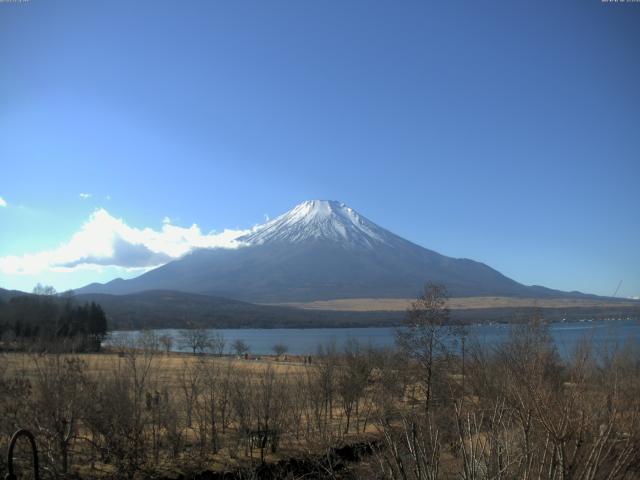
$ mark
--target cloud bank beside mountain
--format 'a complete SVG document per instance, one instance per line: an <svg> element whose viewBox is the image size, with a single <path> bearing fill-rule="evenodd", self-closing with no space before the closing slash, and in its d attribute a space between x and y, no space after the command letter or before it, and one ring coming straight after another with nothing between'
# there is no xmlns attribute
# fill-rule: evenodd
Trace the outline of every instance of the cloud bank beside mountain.
<svg viewBox="0 0 640 480"><path fill-rule="evenodd" d="M235 239L252 231L226 229L221 232L203 233L197 223L188 228L172 225L166 218L159 231L149 228L140 229L127 225L123 219L114 217L106 210L102 208L95 211L77 232L73 234L69 241L53 249L19 256L11 255L0 258L0 272L7 274L22 274L31 275L49 271L60 272L67 272L79 269L93 269L108 266L113 266L131 269L147 269L162 265L187 253L195 248L236 248L242 244Z"/></svg>

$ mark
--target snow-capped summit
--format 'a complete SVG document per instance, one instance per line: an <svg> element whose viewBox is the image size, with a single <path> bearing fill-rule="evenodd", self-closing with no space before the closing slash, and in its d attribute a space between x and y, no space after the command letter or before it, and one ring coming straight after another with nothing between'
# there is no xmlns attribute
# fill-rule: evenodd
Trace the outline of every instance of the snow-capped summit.
<svg viewBox="0 0 640 480"><path fill-rule="evenodd" d="M378 226L343 203L330 200L310 200L301 203L282 215L255 228L253 232L238 239L240 241L250 245L259 245L277 242L282 243L302 243L310 241L325 241L338 242L348 246L372 248L377 244L390 242L395 236L386 230Z"/></svg>

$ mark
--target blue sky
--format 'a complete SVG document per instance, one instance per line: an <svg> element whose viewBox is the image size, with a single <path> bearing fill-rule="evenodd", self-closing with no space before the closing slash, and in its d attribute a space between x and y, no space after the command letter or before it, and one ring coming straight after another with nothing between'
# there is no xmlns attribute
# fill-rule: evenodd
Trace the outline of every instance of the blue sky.
<svg viewBox="0 0 640 480"><path fill-rule="evenodd" d="M68 267L76 261L98 255L106 246L86 245L92 231L146 244L170 241L175 255L192 245L216 245L229 239L210 232L244 230L307 199L339 199L389 230L443 254L481 260L522 283L611 295L621 279L620 296L640 296L640 3L612 4L591 0L516 2L357 2L326 1L150 2L143 1L75 2L33 1L0 5L0 287L30 290L38 280L62 290L121 276L135 276L149 265L124 268L127 261Z"/></svg>

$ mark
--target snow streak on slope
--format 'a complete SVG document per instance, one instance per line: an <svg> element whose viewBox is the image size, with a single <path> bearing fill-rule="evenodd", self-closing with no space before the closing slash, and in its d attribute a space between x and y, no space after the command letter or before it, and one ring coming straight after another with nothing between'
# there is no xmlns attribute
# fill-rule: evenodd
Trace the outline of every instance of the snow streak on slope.
<svg viewBox="0 0 640 480"><path fill-rule="evenodd" d="M259 245L269 243L304 243L310 241L326 241L337 242L350 247L363 247L372 248L378 244L388 244L393 242L396 236L365 218L343 203L335 201L317 200L303 202L284 214L256 228L254 232L239 238L238 241L251 245Z"/></svg>

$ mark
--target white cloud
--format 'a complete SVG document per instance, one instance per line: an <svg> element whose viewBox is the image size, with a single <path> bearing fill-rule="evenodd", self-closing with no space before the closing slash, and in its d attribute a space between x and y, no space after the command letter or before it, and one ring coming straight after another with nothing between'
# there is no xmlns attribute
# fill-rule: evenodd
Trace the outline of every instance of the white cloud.
<svg viewBox="0 0 640 480"><path fill-rule="evenodd" d="M0 207L7 207L7 203L1 196L0 199Z"/></svg>
<svg viewBox="0 0 640 480"><path fill-rule="evenodd" d="M166 225L167 224L171 224L172 221L170 217L166 216L165 216L162 221L162 223Z"/></svg>
<svg viewBox="0 0 640 480"><path fill-rule="evenodd" d="M116 266L134 269L146 269L161 265L181 256L195 248L236 248L243 245L235 239L251 231L249 230L225 230L219 233L214 232L203 234L196 224L186 228L164 223L159 231L149 228L140 229L128 226L122 219L115 218L104 209L97 209L79 231L72 235L69 241L52 250L19 256L10 256L0 257L0 271L7 274L33 274L49 271L66 272L81 268L98 269L105 266Z"/></svg>
<svg viewBox="0 0 640 480"><path fill-rule="evenodd" d="M92 194L90 193L80 193L79 196L82 200L85 200L92 197Z"/></svg>

